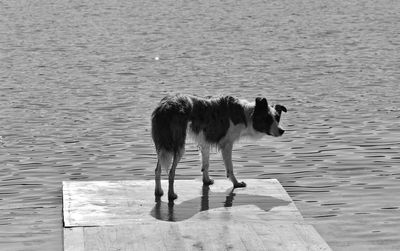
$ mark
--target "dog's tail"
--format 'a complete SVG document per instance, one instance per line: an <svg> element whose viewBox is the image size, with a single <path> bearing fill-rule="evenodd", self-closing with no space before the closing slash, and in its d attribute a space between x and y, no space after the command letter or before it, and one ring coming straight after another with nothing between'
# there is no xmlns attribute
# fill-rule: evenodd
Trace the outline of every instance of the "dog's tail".
<svg viewBox="0 0 400 251"><path fill-rule="evenodd" d="M173 163L174 165L175 163L175 168L176 166L182 157L184 153L184 152L183 148L180 152L170 152L163 150L162 150L157 153L158 158L157 167L159 166L166 171L167 175Z"/></svg>
<svg viewBox="0 0 400 251"><path fill-rule="evenodd" d="M161 103L154 111L152 115L152 136L157 153L159 162L162 168L166 170L168 174L173 160L177 163L183 155L188 123L188 112L184 110L180 110L178 104L175 102L167 100Z"/></svg>
<svg viewBox="0 0 400 251"><path fill-rule="evenodd" d="M158 157L158 161L157 165L160 165L162 170L163 169L164 169L168 175L174 156L174 153L163 150L161 150L157 153Z"/></svg>

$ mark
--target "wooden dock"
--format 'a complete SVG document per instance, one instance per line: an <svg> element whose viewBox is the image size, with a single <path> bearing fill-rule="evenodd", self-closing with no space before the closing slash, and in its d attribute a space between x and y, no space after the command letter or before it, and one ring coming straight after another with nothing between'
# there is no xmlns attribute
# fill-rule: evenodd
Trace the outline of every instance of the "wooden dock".
<svg viewBox="0 0 400 251"><path fill-rule="evenodd" d="M155 201L154 192L154 181L71 181L63 182L64 251L116 250L225 250L331 250L326 243L311 225L307 224L289 196L277 180L247 179L247 188L239 188L232 191L232 184L227 180L216 180L215 184L209 187L203 187L200 180L176 180L175 189L179 197L174 203L169 203L166 196L161 197L161 200ZM167 189L167 183L163 180L163 189Z"/></svg>

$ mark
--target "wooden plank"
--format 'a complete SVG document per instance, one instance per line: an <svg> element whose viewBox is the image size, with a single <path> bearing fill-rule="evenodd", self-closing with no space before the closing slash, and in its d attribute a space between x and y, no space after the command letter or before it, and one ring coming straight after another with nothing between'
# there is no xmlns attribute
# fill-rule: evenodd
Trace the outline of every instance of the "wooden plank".
<svg viewBox="0 0 400 251"><path fill-rule="evenodd" d="M246 250L244 245L242 241L239 236L240 232L236 225L232 223L228 222L223 222L219 224L211 224L208 222L195 223L193 222L184 222L186 223L180 224L181 230L180 234L185 236L186 245L187 249L204 250Z"/></svg>
<svg viewBox="0 0 400 251"><path fill-rule="evenodd" d="M330 248L318 234L312 226L306 224L296 223L280 223L276 222L268 223L254 223L248 224L241 222L225 223L221 224L211 225L207 222L185 222L176 224L166 223L157 225L145 223L140 223L133 225L94 227L84 228L85 250L291 250L295 251L308 250L330 250Z"/></svg>
<svg viewBox="0 0 400 251"><path fill-rule="evenodd" d="M188 220L197 220L201 219L214 220L220 220L220 213L229 210L231 220L294 220L303 221L302 217L291 199L277 180L246 180L248 187L234 190L235 196L232 197L233 207L227 208L222 205L229 203L228 198L232 189L231 183L226 180L217 180L208 192L210 210L200 211L201 206L205 204L201 199L205 197L201 180L177 180L176 187L179 197L175 202L174 209L178 218L185 215L191 216ZM63 198L64 226L68 227L79 226L96 226L122 224L141 222L152 222L157 221L149 212L157 213L153 195L154 181L69 181L63 183ZM163 201L160 205L158 212L168 214L168 201ZM166 180L162 186L167 187ZM167 200L164 195L162 199Z"/></svg>
<svg viewBox="0 0 400 251"><path fill-rule="evenodd" d="M278 247L277 251L278 250L330 250L329 246L326 243L322 238L312 226L304 223L294 222L292 223L272 222L267 225L264 223L254 223L250 225L255 230L256 234L263 240L265 246L269 245L274 242L274 247Z"/></svg>
<svg viewBox="0 0 400 251"><path fill-rule="evenodd" d="M161 236L162 231L166 231L166 229L160 229L155 225L150 226L141 224L137 224L133 226L115 227L84 227L85 250L161 250L166 250L166 246ZM179 247L177 244L173 247ZM184 249L175 249L179 251ZM178 244L182 242L177 241Z"/></svg>
<svg viewBox="0 0 400 251"><path fill-rule="evenodd" d="M63 192L64 234L65 250L229 250L330 250L329 247L312 226L305 223L300 213L287 193L277 180L260 180L250 179L245 181L248 187L232 190L231 183L227 180L218 180L208 189L198 180L177 180L175 189L179 196L178 200L171 204L164 195L161 201L156 202L153 193L154 181L83 181L63 182ZM167 183L163 180L163 186L166 191Z"/></svg>
<svg viewBox="0 0 400 251"><path fill-rule="evenodd" d="M83 228L79 227L77 228L65 228L63 229L64 241L63 243L65 251L84 251L84 237Z"/></svg>

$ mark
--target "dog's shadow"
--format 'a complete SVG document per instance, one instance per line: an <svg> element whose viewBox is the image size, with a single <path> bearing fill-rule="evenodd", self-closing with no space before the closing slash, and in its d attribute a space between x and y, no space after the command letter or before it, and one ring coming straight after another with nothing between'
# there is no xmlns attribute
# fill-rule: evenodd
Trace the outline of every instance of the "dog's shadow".
<svg viewBox="0 0 400 251"><path fill-rule="evenodd" d="M269 196L265 196L245 194L235 194L233 188L224 193L222 192L217 193L211 192L209 186L203 186L202 191L202 196L189 200L183 202L179 204L175 205L173 201L169 202L163 202L160 197L156 197L156 204L151 211L151 215L158 220L167 221L181 221L189 219L199 212L222 207L229 207L245 205L254 205L265 211L268 211L275 207L288 205L291 201L286 201Z"/></svg>

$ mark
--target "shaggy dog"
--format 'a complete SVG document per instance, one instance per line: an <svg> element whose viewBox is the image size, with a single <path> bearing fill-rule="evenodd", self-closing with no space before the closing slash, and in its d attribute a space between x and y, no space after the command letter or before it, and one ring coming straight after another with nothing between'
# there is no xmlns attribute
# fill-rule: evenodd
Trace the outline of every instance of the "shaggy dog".
<svg viewBox="0 0 400 251"><path fill-rule="evenodd" d="M228 178L232 181L234 188L247 186L244 182L239 182L234 175L232 160L232 150L234 142L243 137L258 139L265 135L270 135L276 137L281 136L285 131L279 127L281 112L287 112L286 108L281 105L269 106L266 98L256 98L254 103L228 96L203 98L189 95L166 96L162 99L152 114L152 137L155 144L158 160L155 172L155 196L163 196L163 191L161 185L161 169L166 170L169 175L169 182L168 197L170 201L177 198L174 188L174 180L176 167L184 153L186 138L188 134L196 141L201 152L202 161L203 185L211 185L214 181L208 176L210 147L215 146L221 150Z"/></svg>

